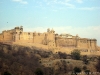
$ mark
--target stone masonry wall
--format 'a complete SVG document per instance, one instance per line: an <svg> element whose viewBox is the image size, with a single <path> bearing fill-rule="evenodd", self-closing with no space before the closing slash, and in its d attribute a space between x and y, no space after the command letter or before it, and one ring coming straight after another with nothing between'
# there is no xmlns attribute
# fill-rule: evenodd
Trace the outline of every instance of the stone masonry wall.
<svg viewBox="0 0 100 75"><path fill-rule="evenodd" d="M25 43L23 42L28 43L37 43L45 45L47 45L49 49L53 49L51 48L55 49L57 47L71 47L75 48L74 47L78 48L89 49L94 49L92 50L96 49L97 45L96 44L97 40L95 39L81 38L80 37L76 35L77 36L73 36L69 34L66 34L56 35L54 30L53 29L49 30L51 29L47 29L47 32L42 33L32 32L23 32L23 28L22 26L20 27L15 27L15 28L10 30L4 31L0 34L0 42L17 42L21 43L21 42Z"/></svg>

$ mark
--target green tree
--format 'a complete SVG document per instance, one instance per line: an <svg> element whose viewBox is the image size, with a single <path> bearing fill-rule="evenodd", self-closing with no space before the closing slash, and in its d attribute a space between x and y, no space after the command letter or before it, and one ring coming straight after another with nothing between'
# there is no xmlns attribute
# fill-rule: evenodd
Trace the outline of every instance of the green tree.
<svg viewBox="0 0 100 75"><path fill-rule="evenodd" d="M89 75L90 71L91 70L85 70L85 74L88 75Z"/></svg>
<svg viewBox="0 0 100 75"><path fill-rule="evenodd" d="M100 56L96 65L97 72L100 72Z"/></svg>
<svg viewBox="0 0 100 75"><path fill-rule="evenodd" d="M12 75L7 71L5 72L4 73L3 75Z"/></svg>
<svg viewBox="0 0 100 75"><path fill-rule="evenodd" d="M87 56L88 55L84 55L82 60L83 60L84 65L85 64L88 64L89 62Z"/></svg>
<svg viewBox="0 0 100 75"><path fill-rule="evenodd" d="M87 70L87 67L85 66L83 66L83 70Z"/></svg>
<svg viewBox="0 0 100 75"><path fill-rule="evenodd" d="M80 53L80 51L76 49L72 51L71 54L72 58L76 60L79 60L81 56Z"/></svg>
<svg viewBox="0 0 100 75"><path fill-rule="evenodd" d="M43 75L43 71L39 68L38 67L35 71L35 75Z"/></svg>
<svg viewBox="0 0 100 75"><path fill-rule="evenodd" d="M76 75L81 72L81 69L77 67L76 66L73 70L74 74Z"/></svg>
<svg viewBox="0 0 100 75"><path fill-rule="evenodd" d="M58 52L58 54L61 60L62 59L66 59L67 55L66 53Z"/></svg>

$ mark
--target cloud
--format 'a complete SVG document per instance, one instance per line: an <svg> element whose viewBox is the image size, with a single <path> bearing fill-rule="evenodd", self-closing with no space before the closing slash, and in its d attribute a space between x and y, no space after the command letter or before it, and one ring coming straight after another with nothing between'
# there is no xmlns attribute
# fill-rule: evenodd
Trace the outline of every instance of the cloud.
<svg viewBox="0 0 100 75"><path fill-rule="evenodd" d="M69 0L65 1L67 0L58 2L60 4L66 5L66 6L70 7L74 7L76 6L70 3L69 4Z"/></svg>
<svg viewBox="0 0 100 75"><path fill-rule="evenodd" d="M77 9L84 10L95 10L100 9L100 7L82 7L84 8L79 8Z"/></svg>
<svg viewBox="0 0 100 75"><path fill-rule="evenodd" d="M43 0L43 2L41 2L41 4L40 3L40 0L38 4L40 5L41 5L42 3L42 6L44 1L45 4L52 7L53 8L55 8L55 10L53 9L54 11L57 10L58 11L59 9L63 9L64 10L69 8L72 9L87 10L96 10L100 9L100 7L94 7L96 6L88 7L89 6L85 7L82 5L84 7L77 7L76 3L75 2L79 3L83 3L84 2L84 4L87 3L83 1L85 1L87 0ZM95 0L91 0L93 1Z"/></svg>
<svg viewBox="0 0 100 75"><path fill-rule="evenodd" d="M21 3L22 4L28 4L28 2L23 0L12 0L12 1Z"/></svg>
<svg viewBox="0 0 100 75"><path fill-rule="evenodd" d="M75 0L79 3L83 3L83 0Z"/></svg>
<svg viewBox="0 0 100 75"><path fill-rule="evenodd" d="M45 1L47 5L51 5L56 4L54 5L59 4L60 5L64 5L68 7L76 7L74 5L69 2L72 0L43 0Z"/></svg>

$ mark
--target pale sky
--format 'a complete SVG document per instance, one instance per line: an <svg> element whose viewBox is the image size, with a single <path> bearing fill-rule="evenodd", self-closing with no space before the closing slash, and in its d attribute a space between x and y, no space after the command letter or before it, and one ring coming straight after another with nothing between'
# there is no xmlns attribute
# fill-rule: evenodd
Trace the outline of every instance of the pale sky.
<svg viewBox="0 0 100 75"><path fill-rule="evenodd" d="M93 38L97 39L97 43L100 47L100 0L0 0L0 32L1 34L2 30L8 30L13 28L17 26L21 26L22 25L24 29L24 31L29 31L46 32L46 29L49 28L54 29L56 33L68 33L74 35L78 34L80 37L87 38Z"/></svg>

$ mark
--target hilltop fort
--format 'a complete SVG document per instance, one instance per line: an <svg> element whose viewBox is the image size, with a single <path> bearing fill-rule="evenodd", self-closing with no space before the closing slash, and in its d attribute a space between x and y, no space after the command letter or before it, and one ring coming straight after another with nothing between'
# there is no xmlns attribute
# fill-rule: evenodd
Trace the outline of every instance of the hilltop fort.
<svg viewBox="0 0 100 75"><path fill-rule="evenodd" d="M56 52L60 51L65 52L70 54L73 49L78 49L82 52L83 56L84 54L91 55L99 55L100 51L100 49L97 45L97 40L95 39L84 38L80 38L78 35L74 36L69 34L55 34L55 31L53 29L49 30L51 29L47 29L47 31L43 33L31 32L25 32L23 31L23 27L21 26L19 27L15 27L15 28L10 30L6 30L2 31L2 33L0 35L0 42L4 43L13 44L34 44L35 46L39 46L39 47L48 49L49 50L53 50L51 51Z"/></svg>

